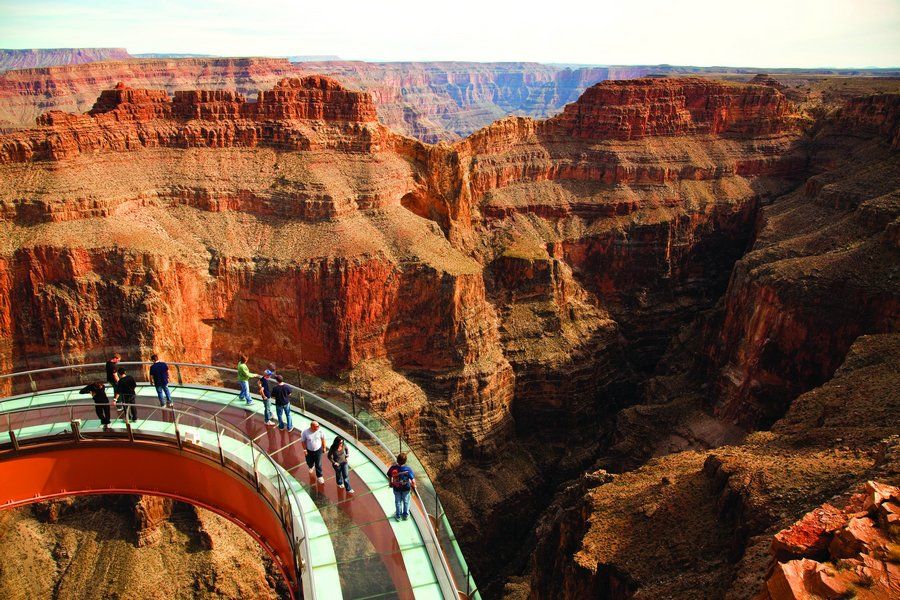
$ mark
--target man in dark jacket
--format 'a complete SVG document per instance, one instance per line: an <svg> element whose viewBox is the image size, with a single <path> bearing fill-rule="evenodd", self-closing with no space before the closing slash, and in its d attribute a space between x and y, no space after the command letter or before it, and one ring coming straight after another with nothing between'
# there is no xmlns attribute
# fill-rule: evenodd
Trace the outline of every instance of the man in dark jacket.
<svg viewBox="0 0 900 600"><path fill-rule="evenodd" d="M78 392L81 394L86 394L90 393L95 404L95 412L100 420L104 430L105 431L109 429L110 419L110 413L109 400L106 394L104 384L99 381L87 385Z"/></svg>
<svg viewBox="0 0 900 600"><path fill-rule="evenodd" d="M290 396L291 392L290 387L283 383L283 378L280 374L275 376L277 384L272 389L272 396L275 400L276 406L276 412L278 420L278 429L284 430L286 420L288 431L293 431L290 401Z"/></svg>
<svg viewBox="0 0 900 600"><path fill-rule="evenodd" d="M135 404L137 382L131 375L128 375L125 368L120 367L117 372L118 380L115 389L115 395L117 402L121 402L124 406L128 417L133 423L137 418L137 414Z"/></svg>
<svg viewBox="0 0 900 600"><path fill-rule="evenodd" d="M116 369L120 359L120 355L115 352L105 364L106 376L106 381L113 390L116 383Z"/></svg>
<svg viewBox="0 0 900 600"><path fill-rule="evenodd" d="M149 373L156 390L160 406L173 407L170 390L168 386L169 380L169 370L168 365L164 362L159 360L158 355L154 354L150 357L153 362L150 368Z"/></svg>

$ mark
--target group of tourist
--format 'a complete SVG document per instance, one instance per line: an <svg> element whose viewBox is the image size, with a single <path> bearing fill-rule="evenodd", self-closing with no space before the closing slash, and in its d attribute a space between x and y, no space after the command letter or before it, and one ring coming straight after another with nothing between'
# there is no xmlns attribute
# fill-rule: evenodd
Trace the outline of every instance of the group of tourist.
<svg viewBox="0 0 900 600"><path fill-rule="evenodd" d="M291 387L283 382L283 377L275 372L275 365L269 364L257 381L257 390L263 402L264 410L264 421L267 426L275 426L276 422L272 418L271 402L274 398L278 429L294 431L290 408ZM247 363L246 355L241 355L238 364L238 381L241 389L240 396L248 406L253 404L249 391L249 383L251 376Z"/></svg>
<svg viewBox="0 0 900 600"><path fill-rule="evenodd" d="M301 433L301 443L305 452L305 459L310 475L315 475L319 484L324 483L322 464L323 453L331 463L334 470L338 488L344 488L350 495L355 493L351 486L349 471L349 446L342 437L336 436L331 445L328 447L325 433L317 421L312 421L309 427ZM410 512L411 494L416 485L414 472L407 464L407 454L401 453L397 455L396 462L387 470L387 476L395 497L395 521L407 520Z"/></svg>
<svg viewBox="0 0 900 600"><path fill-rule="evenodd" d="M121 355L115 352L105 363L106 377L106 382L99 381L91 383L81 389L79 393L91 395L95 405L95 412L100 420L104 430L109 430L111 419L109 400L106 389L107 384L113 392L113 397L117 412L123 413L123 417L133 421L137 419L137 410L135 405L137 382L129 373L125 365L120 365ZM169 385L168 365L161 361L155 353L151 358L153 362L150 368L150 376L156 390L160 405L169 408L173 407Z"/></svg>
<svg viewBox="0 0 900 600"><path fill-rule="evenodd" d="M107 383L113 391L116 410L132 421L137 420L137 410L135 404L137 382L120 363L121 356L117 353L112 355L106 363L106 384L100 381L85 386L79 393L92 395L95 406L95 411L105 430L110 430L110 408L106 388ZM325 432L317 421L312 421L307 429L302 432L300 441L305 453L305 461L311 475L315 474L318 484L324 484L322 461L323 455L330 461L334 470L337 486L354 495L349 476L349 446L342 437L336 436L331 445L327 445ZM266 425L290 432L294 430L290 405L291 389L277 372L274 365L269 364L257 381L257 390L264 406L263 418ZM416 485L414 472L407 464L407 455L401 452L386 473L395 498L395 520L399 521L408 519L410 508L411 494ZM156 391L160 407L174 408L169 385L169 366L153 353L149 374ZM246 355L240 355L237 369L237 377L240 389L239 397L248 407L254 403L250 393L250 382L253 376L250 371ZM271 402L274 398L277 421L272 418Z"/></svg>
<svg viewBox="0 0 900 600"><path fill-rule="evenodd" d="M315 475L318 484L324 484L322 461L323 454L331 463L335 474L337 486L350 494L354 494L349 475L349 446L342 437L337 435L329 447L325 433L317 421L312 421L307 429L302 431L300 441L305 453L305 461L310 475ZM264 407L263 419L267 427L277 425L280 430L294 431L290 405L291 387L283 382L283 377L275 372L275 365L269 364L257 381L257 390ZM415 487L415 476L413 470L406 464L407 458L406 453L400 453L395 463L388 469L387 474L395 499L395 519L399 521L408 519L412 491ZM237 367L237 375L240 388L240 397L248 407L253 401L249 391L249 383L252 376L247 363L247 355L241 355ZM275 400L277 422L272 419L271 399Z"/></svg>

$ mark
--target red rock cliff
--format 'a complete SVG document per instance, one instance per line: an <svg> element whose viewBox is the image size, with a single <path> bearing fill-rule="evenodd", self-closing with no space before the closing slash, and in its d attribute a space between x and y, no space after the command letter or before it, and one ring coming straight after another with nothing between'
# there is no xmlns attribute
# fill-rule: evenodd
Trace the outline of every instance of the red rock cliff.
<svg viewBox="0 0 900 600"><path fill-rule="evenodd" d="M775 133L787 129L790 104L777 89L765 86L731 85L709 80L691 79L644 79L623 81L605 81L588 88L577 102L566 106L562 114L546 122L545 127L574 138L630 140L648 136L681 135L700 133L757 135Z"/></svg>
<svg viewBox="0 0 900 600"><path fill-rule="evenodd" d="M515 519L540 507L541 490L591 463L601 442L597 424L633 399L634 371L651 370L676 329L715 302L746 243L760 204L796 187L807 160L778 91L758 86L714 86L658 80L633 84L647 95L642 113L637 96L605 110L589 95L573 111L585 114L646 114L641 136L624 140L598 116L589 138L554 121L507 118L456 144L425 145L392 133L376 122L369 96L342 89L324 77L285 82L253 105L236 92L182 92L173 100L125 89L108 94L95 115L50 112L40 128L1 137L0 254L18 284L7 288L12 342L2 359L16 366L39 355L93 358L108 345L142 356L153 350L198 361L230 362L238 351L317 375L345 379L363 400L390 414L413 440L423 440L469 540L501 537L513 548L522 541ZM489 478L497 455L515 466L504 483ZM491 566L507 559L484 544L478 559ZM466 510L474 488L479 491L483 519ZM555 415L564 426L550 429L534 425ZM664 127L666 110L677 117L678 129ZM569 453L562 467L555 450Z"/></svg>
<svg viewBox="0 0 900 600"><path fill-rule="evenodd" d="M37 123L45 128L7 135L0 144L0 163L36 160L58 160L86 153L162 147L250 147L264 145L301 149L325 146L364 150L378 144L389 135L386 129L378 126L371 98L366 94L347 90L335 82L323 77L306 77L298 79L283 79L272 92L261 93L258 103L248 104L240 94L214 91L178 92L171 102L164 90L134 90L120 83L114 89L104 91L88 115L74 115L52 111L41 116ZM330 123L328 127L304 125L310 120Z"/></svg>

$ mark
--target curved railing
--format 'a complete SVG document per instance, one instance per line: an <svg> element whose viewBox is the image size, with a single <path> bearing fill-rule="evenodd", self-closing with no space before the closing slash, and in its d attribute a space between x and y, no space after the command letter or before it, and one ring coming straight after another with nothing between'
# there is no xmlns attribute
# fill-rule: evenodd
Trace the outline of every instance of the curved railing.
<svg viewBox="0 0 900 600"><path fill-rule="evenodd" d="M406 451L408 463L415 471L417 480L416 499L426 517L426 532L431 539L425 542L434 564L442 566L445 582L467 598L480 599L480 594L451 527L445 510L427 470L401 433L384 418L360 406L351 395L335 389L319 394L285 381L297 395L293 400L299 402L298 408L312 418L322 420L343 429L343 434L360 443L360 447L370 452L370 458L384 464L394 463L397 453ZM0 386L6 383L10 393L34 393L42 389L71 385L73 379L81 384L105 379L105 362L49 367L0 375ZM171 368L170 373L179 384L186 381L235 389L237 369L196 363L166 361ZM119 365L148 368L151 363L144 361L121 361ZM288 377L294 375L300 384L303 376L298 371L288 371ZM149 373L143 372L144 379L149 381Z"/></svg>
<svg viewBox="0 0 900 600"><path fill-rule="evenodd" d="M148 441L161 442L215 461L250 484L270 507L278 518L290 543L293 557L292 564L285 564L284 568L292 570L297 582L303 582L305 598L315 597L315 591L302 575L309 557L306 521L302 510L293 511L292 506L300 507L300 501L286 479L280 466L245 433L218 418L193 408L161 409L158 405L130 404L113 427L103 427L95 414L95 403L89 400L71 402L67 400L61 404L49 404L3 411L0 415L0 427L4 426L10 441L0 440L0 447L9 444L15 452L37 444L70 440L79 443L90 440ZM159 418L141 417L129 420L131 407L145 415L159 414ZM45 429L49 426L63 425L61 430ZM14 396L0 401L0 411L4 402L18 398ZM171 425L171 431L166 427L146 427L150 425Z"/></svg>

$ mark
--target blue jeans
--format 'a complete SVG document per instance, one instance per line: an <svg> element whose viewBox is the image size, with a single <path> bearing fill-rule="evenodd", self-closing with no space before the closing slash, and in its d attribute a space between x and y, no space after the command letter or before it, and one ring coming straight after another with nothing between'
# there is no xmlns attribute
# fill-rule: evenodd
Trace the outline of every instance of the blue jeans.
<svg viewBox="0 0 900 600"><path fill-rule="evenodd" d="M344 462L339 464L335 469L336 479L339 485L343 484L345 488L348 492L352 490L349 480L349 467L348 463Z"/></svg>
<svg viewBox="0 0 900 600"><path fill-rule="evenodd" d="M251 404L252 400L249 389L249 381L239 381L240 388L240 392L239 397L244 400L247 404Z"/></svg>
<svg viewBox="0 0 900 600"><path fill-rule="evenodd" d="M172 404L171 396L170 391L168 387L168 383L160 385L155 385L156 392L159 400L160 406L164 406L166 404Z"/></svg>
<svg viewBox="0 0 900 600"><path fill-rule="evenodd" d="M406 518L409 514L411 495L411 490L401 491L403 490L393 489L394 493L396 513L396 518Z"/></svg>
<svg viewBox="0 0 900 600"><path fill-rule="evenodd" d="M263 397L264 409L264 420L267 422L272 419L272 413L271 408L270 399L266 397Z"/></svg>
<svg viewBox="0 0 900 600"><path fill-rule="evenodd" d="M276 405L276 409L278 424L278 429L284 429L283 415L287 425L288 429L292 428L292 418L291 414L290 405Z"/></svg>

